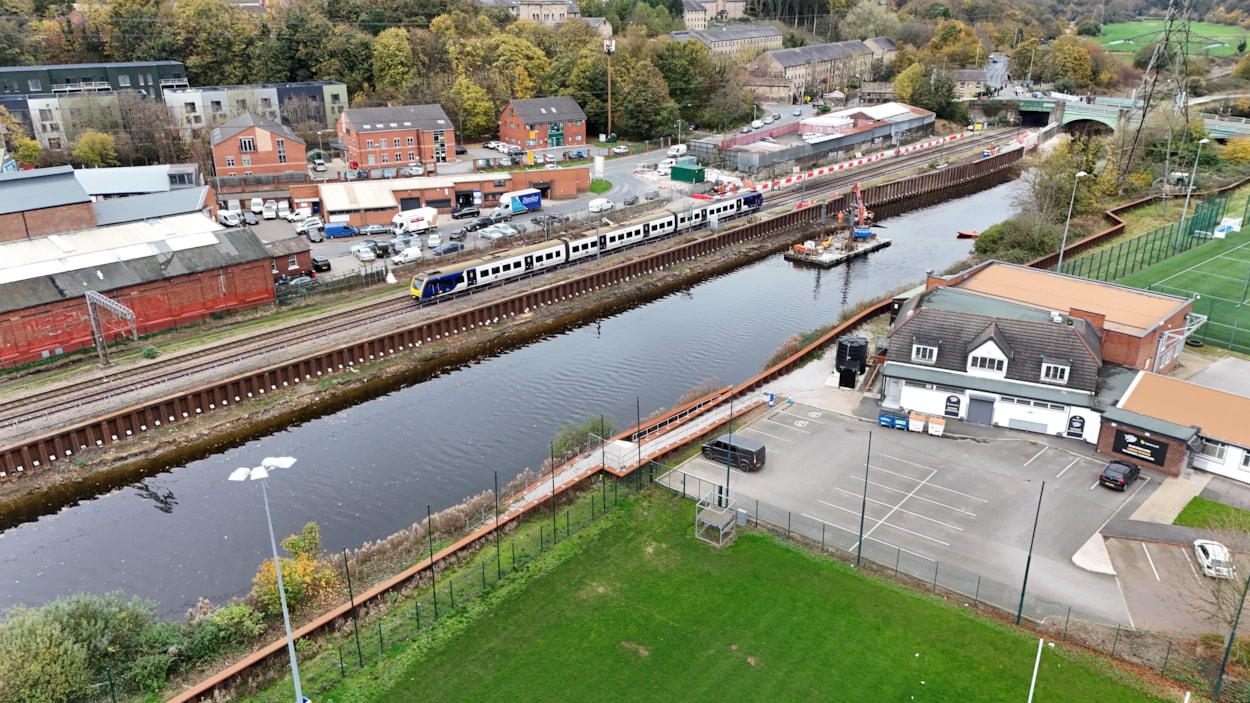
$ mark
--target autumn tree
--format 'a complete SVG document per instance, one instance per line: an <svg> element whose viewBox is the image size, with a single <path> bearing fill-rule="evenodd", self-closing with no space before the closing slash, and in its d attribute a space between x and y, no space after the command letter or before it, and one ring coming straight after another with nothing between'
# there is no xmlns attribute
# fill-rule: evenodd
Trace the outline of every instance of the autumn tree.
<svg viewBox="0 0 1250 703"><path fill-rule="evenodd" d="M174 31L181 59L185 63L188 80L193 85L220 85L252 83L252 49L256 39L256 28L246 12L222 0L179 0L174 8Z"/></svg>
<svg viewBox="0 0 1250 703"><path fill-rule="evenodd" d="M457 138L462 141L467 138L479 138L490 134L497 126L497 116L494 106L485 90L474 81L461 76L456 81L449 94L451 111L459 123L461 131Z"/></svg>
<svg viewBox="0 0 1250 703"><path fill-rule="evenodd" d="M884 7L874 2L861 2L851 9L839 25L839 35L845 40L864 39L882 36L893 37L897 35L900 27L900 21L897 15Z"/></svg>
<svg viewBox="0 0 1250 703"><path fill-rule="evenodd" d="M172 2L168 0L108 0L94 17L101 36L106 57L114 61L142 61L163 59L182 55L178 50Z"/></svg>
<svg viewBox="0 0 1250 703"><path fill-rule="evenodd" d="M561 68L569 71L558 94L572 96L582 108L588 119L588 135L606 131L607 123L607 75L606 60L601 51L586 50L570 61L557 61Z"/></svg>
<svg viewBox="0 0 1250 703"><path fill-rule="evenodd" d="M72 146L71 153L74 161L81 166L98 167L119 165L115 144L115 140L111 135L88 129L81 134Z"/></svg>
<svg viewBox="0 0 1250 703"><path fill-rule="evenodd" d="M935 34L926 47L929 54L938 62L944 61L949 64L948 68L958 68L972 64L980 46L980 40L970 26L957 20L948 20L940 23L936 29Z"/></svg>
<svg viewBox="0 0 1250 703"><path fill-rule="evenodd" d="M400 93L412 83L415 77L412 51L407 30L396 27L382 31L373 44L373 74L375 85L378 90Z"/></svg>
<svg viewBox="0 0 1250 703"><path fill-rule="evenodd" d="M14 148L13 156L20 165L31 167L37 164L40 155L42 151L41 145L34 139L24 136L19 136L14 141Z"/></svg>
<svg viewBox="0 0 1250 703"><path fill-rule="evenodd" d="M893 81L893 87L896 98L901 102L911 104L913 95L917 86L926 75L926 67L918 61L896 75Z"/></svg>
<svg viewBox="0 0 1250 703"><path fill-rule="evenodd" d="M679 116L675 106L672 102L667 86L658 69L648 61L640 61L620 72L620 89L614 96L614 130L627 138L646 139L664 131L673 129Z"/></svg>
<svg viewBox="0 0 1250 703"><path fill-rule="evenodd" d="M3 139L4 146L11 151L15 150L15 140L28 136L26 128L18 118L11 113L7 108L0 106L0 139Z"/></svg>

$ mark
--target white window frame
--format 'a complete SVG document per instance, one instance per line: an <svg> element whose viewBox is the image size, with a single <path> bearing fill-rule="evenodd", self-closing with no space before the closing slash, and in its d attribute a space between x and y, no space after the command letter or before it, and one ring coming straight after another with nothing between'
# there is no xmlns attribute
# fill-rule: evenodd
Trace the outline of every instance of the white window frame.
<svg viewBox="0 0 1250 703"><path fill-rule="evenodd" d="M974 369L999 373L1003 373L1005 369L1005 360L994 357L972 355L969 358L968 365L969 369Z"/></svg>
<svg viewBox="0 0 1250 703"><path fill-rule="evenodd" d="M1041 372L1041 381L1047 383L1066 384L1070 373L1070 367L1067 365L1043 362Z"/></svg>
<svg viewBox="0 0 1250 703"><path fill-rule="evenodd" d="M1220 461L1224 461L1227 454L1227 445L1207 440L1203 438L1200 443L1199 448L1199 452L1202 456Z"/></svg>
<svg viewBox="0 0 1250 703"><path fill-rule="evenodd" d="M935 364L939 350L936 346L917 344L913 344L912 349L911 358L914 363L918 363L931 365Z"/></svg>

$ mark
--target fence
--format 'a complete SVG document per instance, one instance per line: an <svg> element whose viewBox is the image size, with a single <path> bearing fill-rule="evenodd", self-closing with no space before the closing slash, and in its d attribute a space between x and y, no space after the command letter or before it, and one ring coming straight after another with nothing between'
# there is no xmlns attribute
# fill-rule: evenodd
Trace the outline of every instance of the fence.
<svg viewBox="0 0 1250 703"><path fill-rule="evenodd" d="M1250 354L1250 305L1241 300L1229 299L1204 293L1195 298L1195 292L1159 284L1152 284L1146 287L1149 290L1193 299L1193 312L1207 316L1207 321L1192 335L1205 343L1210 343L1229 350ZM1247 320L1242 322L1242 316L1247 316Z"/></svg>
<svg viewBox="0 0 1250 703"><path fill-rule="evenodd" d="M1183 232L1179 232L1181 222L1165 225L1140 236L1092 251L1081 257L1064 261L1063 272L1092 280L1114 281L1211 240L1212 234L1223 218L1230 196L1226 192L1198 204L1192 217L1185 220Z"/></svg>
<svg viewBox="0 0 1250 703"><path fill-rule="evenodd" d="M878 575L902 582L913 589L929 591L1001 619L1014 619L1019 611L1043 635L1113 656L1193 686L1213 685L1222 652L1214 652L1215 660L1201 654L1182 638L1135 630L1131 624L1124 625L1073 606L1026 592L1022 600L1020 586L1004 584L951 564L941 562L870 538L865 540L858 551L859 535L737 492L732 495L741 517L758 529L767 530L796 543L850 562L860 559L860 566ZM719 484L652 462L649 469L650 481L694 501L721 489ZM1226 676L1220 700L1250 700L1250 686Z"/></svg>
<svg viewBox="0 0 1250 703"><path fill-rule="evenodd" d="M362 268L353 274L331 278L327 277L317 277L312 283L304 285L280 285L275 288L275 303L280 306L301 302L311 297L317 297L369 287L385 281L388 269L385 265L376 264L371 266Z"/></svg>

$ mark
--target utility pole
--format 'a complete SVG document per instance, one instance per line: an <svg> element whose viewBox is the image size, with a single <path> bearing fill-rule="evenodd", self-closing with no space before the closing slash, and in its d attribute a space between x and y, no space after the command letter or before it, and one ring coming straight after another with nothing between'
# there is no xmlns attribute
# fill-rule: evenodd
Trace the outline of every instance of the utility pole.
<svg viewBox="0 0 1250 703"><path fill-rule="evenodd" d="M607 71L608 75L607 84L607 137L610 142L612 135L612 69L611 58L615 51L615 40L608 39L603 42L604 53L607 55Z"/></svg>
<svg viewBox="0 0 1250 703"><path fill-rule="evenodd" d="M1026 86L1031 87L1031 73L1034 63L1034 59L1037 46L1036 44L1031 50L1030 61L1025 82Z"/></svg>

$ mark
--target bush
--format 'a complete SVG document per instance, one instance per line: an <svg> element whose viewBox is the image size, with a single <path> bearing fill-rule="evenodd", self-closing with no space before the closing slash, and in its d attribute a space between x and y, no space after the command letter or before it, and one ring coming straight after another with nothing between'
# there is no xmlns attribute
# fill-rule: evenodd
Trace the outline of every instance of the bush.
<svg viewBox="0 0 1250 703"><path fill-rule="evenodd" d="M570 424L563 427L554 439L554 452L557 463L567 460L584 450L592 446L597 446L598 442L597 437L610 437L617 432L614 421L610 418L597 415L590 415L582 424Z"/></svg>
<svg viewBox="0 0 1250 703"><path fill-rule="evenodd" d="M222 608L215 613L211 619L211 624L219 630L223 644L239 644L247 642L259 636L264 630L263 616L248 604L236 603Z"/></svg>
<svg viewBox="0 0 1250 703"><path fill-rule="evenodd" d="M153 345L146 345L142 351L142 356L146 359L154 359L158 357L160 353L158 348Z"/></svg>
<svg viewBox="0 0 1250 703"><path fill-rule="evenodd" d="M60 703L78 699L87 691L92 679L87 647L73 640L55 619L47 617L43 610L31 610L18 608L8 611L6 620L0 623L0 700L12 703Z"/></svg>
<svg viewBox="0 0 1250 703"><path fill-rule="evenodd" d="M107 668L121 670L133 659L140 655L149 630L157 624L153 603L136 598L126 599L124 594L118 592L105 595L80 594L59 598L38 610L40 616L58 624L67 639L83 646L95 671L100 672Z"/></svg>
<svg viewBox="0 0 1250 703"><path fill-rule="evenodd" d="M300 534L291 536L282 541L283 548L292 554L292 558L284 558L281 562L284 592L289 610L294 611L314 601L332 587L336 581L336 572L319 559L319 529L315 523L309 522ZM268 615L281 614L281 599L277 586L277 578L273 560L265 560L253 580L252 597L258 605L260 611Z"/></svg>

